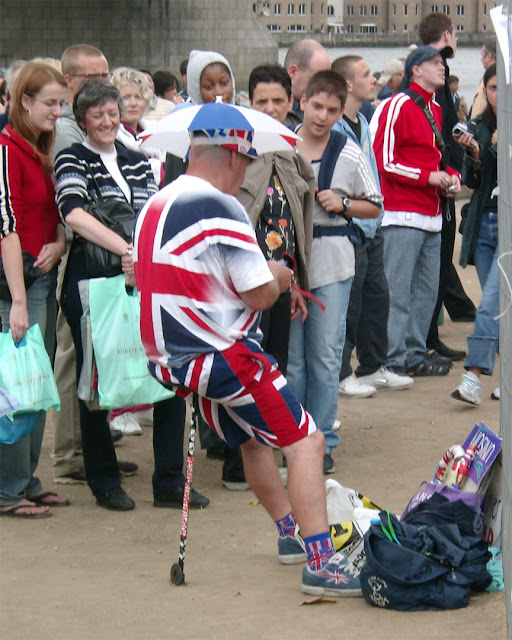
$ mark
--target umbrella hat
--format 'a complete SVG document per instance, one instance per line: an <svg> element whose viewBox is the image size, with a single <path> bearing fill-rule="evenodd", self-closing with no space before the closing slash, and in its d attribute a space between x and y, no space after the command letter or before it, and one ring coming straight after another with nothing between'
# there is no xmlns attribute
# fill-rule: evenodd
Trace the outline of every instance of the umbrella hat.
<svg viewBox="0 0 512 640"><path fill-rule="evenodd" d="M176 109L159 121L150 124L146 130L138 137L143 140L141 148L157 148L182 158L187 157L192 137L200 131L205 134L201 139L201 144L218 144L253 157L269 152L288 150L292 150L298 136L274 118L255 110L239 106L218 102L185 107Z"/></svg>

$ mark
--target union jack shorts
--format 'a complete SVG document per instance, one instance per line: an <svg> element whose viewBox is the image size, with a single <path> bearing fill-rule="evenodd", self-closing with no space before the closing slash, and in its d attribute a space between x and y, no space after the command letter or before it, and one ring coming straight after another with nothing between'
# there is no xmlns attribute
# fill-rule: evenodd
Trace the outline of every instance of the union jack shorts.
<svg viewBox="0 0 512 640"><path fill-rule="evenodd" d="M246 340L238 342L226 351L209 353L192 360L180 368L164 369L156 366L155 375L164 382L179 386L198 395L200 411L205 420L230 447L237 447L254 436L264 444L277 448L288 446L313 433L317 429L314 420L298 402L274 359L262 350L258 343ZM188 394L178 392L180 396Z"/></svg>

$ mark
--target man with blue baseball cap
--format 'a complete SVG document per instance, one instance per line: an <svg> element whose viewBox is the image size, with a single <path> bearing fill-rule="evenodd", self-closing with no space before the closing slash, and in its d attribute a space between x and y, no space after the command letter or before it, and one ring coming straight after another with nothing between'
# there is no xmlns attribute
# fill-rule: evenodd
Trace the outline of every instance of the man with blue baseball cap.
<svg viewBox="0 0 512 640"><path fill-rule="evenodd" d="M133 256L136 282L141 304L141 334L151 373L159 380L175 387L179 395L197 394L201 416L230 447L241 447L246 478L250 486L278 527L278 557L285 565L308 561L302 572L302 590L308 593L338 596L361 595L358 573L343 554L335 554L328 526L322 467L325 441L313 420L296 399L273 358L261 349L260 312L269 307L290 287L292 270L280 263L266 260L260 249L248 214L234 196L242 183L247 165L255 155L250 132L226 129L207 129L191 132L188 171L150 199L138 217L135 232ZM271 448L281 448L288 461L288 494L284 488ZM299 543L298 526L304 541Z"/></svg>
<svg viewBox="0 0 512 640"><path fill-rule="evenodd" d="M427 354L426 340L438 290L442 220L440 196L452 197L460 191L460 175L445 163L443 156L444 145L440 131L442 127L442 111L435 99L435 91L445 83L445 70L443 56L450 55L451 50L448 46L441 49L423 45L411 52L406 61L403 87L408 87L391 98L383 107L374 143L374 148L381 184L385 212L382 223L384 239L384 268L390 292L390 307L388 323L388 341L387 368L397 374L406 373L416 376L447 375L450 366Z"/></svg>

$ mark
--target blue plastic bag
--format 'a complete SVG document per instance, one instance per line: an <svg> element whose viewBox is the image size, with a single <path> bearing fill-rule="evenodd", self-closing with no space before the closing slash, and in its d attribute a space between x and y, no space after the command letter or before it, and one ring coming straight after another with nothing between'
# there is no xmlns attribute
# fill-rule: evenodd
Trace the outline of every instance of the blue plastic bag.
<svg viewBox="0 0 512 640"><path fill-rule="evenodd" d="M24 437L37 425L41 412L51 407L60 410L60 401L50 360L46 351L39 325L36 324L29 328L25 336L19 343L15 343L10 332L6 333L0 333L0 360L2 364L0 371L0 388L5 389L12 398L19 404L19 408L5 415L0 418L0 443L11 444Z"/></svg>
<svg viewBox="0 0 512 640"><path fill-rule="evenodd" d="M152 404L173 397L174 393L165 388L150 375L147 366L148 362L141 339L140 328L140 303L135 288L130 294L126 291L124 274L116 277L92 279L89 282L89 305L94 353L98 375L98 393L101 407L108 409L122 408L139 404Z"/></svg>

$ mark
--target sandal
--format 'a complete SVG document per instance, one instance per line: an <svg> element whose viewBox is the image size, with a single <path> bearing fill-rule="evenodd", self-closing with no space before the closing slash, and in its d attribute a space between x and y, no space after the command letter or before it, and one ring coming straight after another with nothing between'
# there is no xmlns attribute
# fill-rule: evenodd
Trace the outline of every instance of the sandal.
<svg viewBox="0 0 512 640"><path fill-rule="evenodd" d="M67 506L71 504L69 499L65 499L65 501L58 501L52 500L52 497L59 497L57 493L47 491L27 499L39 506L45 506L54 507Z"/></svg>
<svg viewBox="0 0 512 640"><path fill-rule="evenodd" d="M40 511L35 513L24 513L20 510L27 509L41 509L41 507L46 505L24 504L19 504L11 509L5 510L0 510L0 517L8 517L33 519L40 518L44 518L52 516L51 510L44 511Z"/></svg>
<svg viewBox="0 0 512 640"><path fill-rule="evenodd" d="M443 376L448 374L450 369L449 365L441 363L427 357L425 359L416 365L408 368L407 373L408 375L417 377L426 376Z"/></svg>

